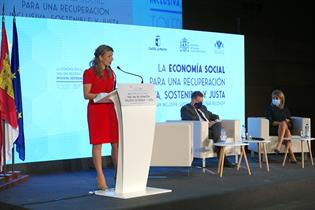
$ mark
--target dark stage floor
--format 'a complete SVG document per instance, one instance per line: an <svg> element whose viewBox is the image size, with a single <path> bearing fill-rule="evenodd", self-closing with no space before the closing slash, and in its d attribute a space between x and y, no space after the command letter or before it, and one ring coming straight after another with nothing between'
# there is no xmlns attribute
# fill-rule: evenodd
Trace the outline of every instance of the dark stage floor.
<svg viewBox="0 0 315 210"><path fill-rule="evenodd" d="M274 156L270 156L270 173L266 172L265 167L260 169L256 160L250 160L250 165L253 176L247 176L247 171L243 165L239 172L234 168L224 168L223 178L219 178L216 174L216 160L212 159L208 160L206 170L195 166L200 164L199 160L195 161L192 168L163 168L155 167L151 168L148 186L163 188L172 189L172 193L163 194L125 200L118 199L93 195L89 195L89 191L94 190L95 186L95 173L93 170L89 171L65 173L59 173L43 175L32 175L27 183L21 184L13 188L0 192L0 209L39 209L43 210L56 209L100 209L193 209L305 209L315 209L315 168L307 161L304 169L301 168L301 164L288 164L283 168L281 164L281 160ZM113 173L113 169L105 169L106 174L110 186L114 186Z"/></svg>

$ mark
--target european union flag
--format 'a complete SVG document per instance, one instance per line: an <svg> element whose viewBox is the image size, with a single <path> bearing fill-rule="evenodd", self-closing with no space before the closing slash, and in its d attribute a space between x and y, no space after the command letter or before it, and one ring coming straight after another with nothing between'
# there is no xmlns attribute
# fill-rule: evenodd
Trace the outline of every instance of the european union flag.
<svg viewBox="0 0 315 210"><path fill-rule="evenodd" d="M16 149L19 154L19 158L24 161L25 159L25 148L24 135L23 120L22 99L21 84L20 80L19 61L19 60L18 38L15 15L14 17L13 24L13 42L12 46L11 63L11 70L13 77L13 81L12 79L14 91L14 98L16 107L17 117L18 123L19 135L15 142L16 146Z"/></svg>

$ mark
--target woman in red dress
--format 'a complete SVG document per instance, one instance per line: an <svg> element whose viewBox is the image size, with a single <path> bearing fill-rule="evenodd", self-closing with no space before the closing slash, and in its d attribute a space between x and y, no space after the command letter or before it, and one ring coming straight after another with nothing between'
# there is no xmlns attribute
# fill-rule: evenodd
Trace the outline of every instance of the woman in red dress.
<svg viewBox="0 0 315 210"><path fill-rule="evenodd" d="M106 190L107 186L106 180L102 168L102 157L101 152L103 143L111 143L112 148L111 153L114 166L116 169L118 154L118 125L115 111L113 103L99 104L94 103L93 100L98 94L103 92L108 93L114 90L115 80L114 73L110 67L113 57L113 49L109 46L105 45L101 45L95 50L94 57L90 64L92 68L86 69L83 76L84 96L85 99L89 100L87 111L88 122L90 141L92 145L92 150L93 162L95 166L97 174L97 181L99 189Z"/></svg>

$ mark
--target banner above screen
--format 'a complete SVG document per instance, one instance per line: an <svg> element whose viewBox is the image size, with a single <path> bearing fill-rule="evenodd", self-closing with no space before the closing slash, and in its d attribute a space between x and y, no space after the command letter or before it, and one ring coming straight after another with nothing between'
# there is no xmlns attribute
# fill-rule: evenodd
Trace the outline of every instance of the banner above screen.
<svg viewBox="0 0 315 210"><path fill-rule="evenodd" d="M10 0L5 3L5 15L13 15L13 8L15 7L17 16L37 18L43 18L69 20L82 21L97 22L138 25L174 28L182 28L182 0Z"/></svg>

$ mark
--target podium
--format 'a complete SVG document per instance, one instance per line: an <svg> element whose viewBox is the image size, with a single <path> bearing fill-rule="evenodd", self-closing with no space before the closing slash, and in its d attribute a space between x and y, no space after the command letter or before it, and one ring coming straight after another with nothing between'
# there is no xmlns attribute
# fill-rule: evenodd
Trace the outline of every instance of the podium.
<svg viewBox="0 0 315 210"><path fill-rule="evenodd" d="M118 161L116 181L116 188L103 191L101 190L95 191L95 195L100 195L125 199L151 195L171 192L171 190L157 188L147 187L147 183L151 158L154 137L155 123L156 101L154 86L151 84L118 84L117 89L108 94L103 93L98 95L94 100L94 103L114 103L118 122L119 133L118 154Z"/></svg>

